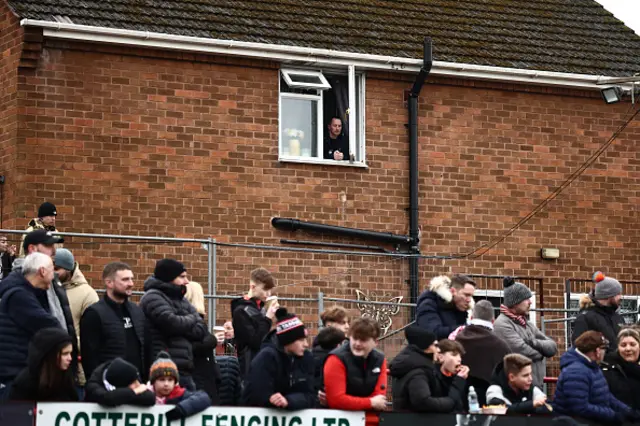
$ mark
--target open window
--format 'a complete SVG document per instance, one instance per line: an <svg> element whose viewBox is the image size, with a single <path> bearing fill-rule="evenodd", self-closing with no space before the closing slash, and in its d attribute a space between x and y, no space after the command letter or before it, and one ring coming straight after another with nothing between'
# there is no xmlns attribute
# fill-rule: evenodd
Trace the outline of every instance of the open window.
<svg viewBox="0 0 640 426"><path fill-rule="evenodd" d="M283 161L358 166L365 166L364 131L364 75L356 73L355 67L351 66L341 71L330 71L287 69L280 69L279 136L279 159Z"/></svg>

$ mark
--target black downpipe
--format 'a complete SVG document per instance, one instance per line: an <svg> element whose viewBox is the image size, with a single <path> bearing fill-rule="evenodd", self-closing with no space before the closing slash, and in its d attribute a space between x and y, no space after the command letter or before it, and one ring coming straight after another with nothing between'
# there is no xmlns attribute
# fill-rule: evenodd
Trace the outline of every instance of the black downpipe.
<svg viewBox="0 0 640 426"><path fill-rule="evenodd" d="M294 231L299 229L309 231L325 234L352 237L392 244L396 244L413 245L411 238L405 235L365 230L354 228L343 227L312 222L303 221L295 219L274 217L271 221L272 226L279 230Z"/></svg>
<svg viewBox="0 0 640 426"><path fill-rule="evenodd" d="M425 37L424 42L424 50L423 65L418 74L409 95L408 103L409 135L410 148L409 152L410 166L410 230L409 234L412 243L410 252L413 254L420 254L419 237L419 222L418 218L419 212L419 197L418 178L419 168L418 155L419 151L418 136L418 98L423 85L431 70L432 64L432 41L430 37ZM410 290L410 303L416 303L420 286L419 279L419 259L412 256L409 260L410 278L409 282ZM415 320L416 312L415 308L412 308L411 316Z"/></svg>

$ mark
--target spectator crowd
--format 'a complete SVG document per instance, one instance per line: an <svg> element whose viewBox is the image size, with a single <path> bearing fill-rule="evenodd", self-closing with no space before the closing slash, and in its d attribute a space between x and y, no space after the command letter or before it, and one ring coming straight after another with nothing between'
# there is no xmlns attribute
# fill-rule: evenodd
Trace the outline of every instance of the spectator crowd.
<svg viewBox="0 0 640 426"><path fill-rule="evenodd" d="M477 283L467 275L435 276L417 302L416 321L404 329L407 344L391 362L376 347L382 331L375 320L363 316L349 321L346 309L334 306L321 314L323 326L311 344L305 322L277 302L275 277L263 267L250 272L247 294L231 301L232 320L210 331L206 323L202 286L189 280L186 266L175 259L160 259L144 284L144 294L137 305L130 300L136 280L131 266L119 261L109 262L101 273L105 293L101 299L85 278L71 251L61 247L63 239L50 233L55 229L56 207L44 202L24 237L19 252L0 237L0 400L87 401L109 406L170 404L175 406L166 414L169 420L184 418L216 405L241 405L292 410L324 407L345 410L365 410L367 425L376 425L378 412L390 410L433 413L479 412L481 406L501 406L507 414L562 416L608 425L640 422L640 328L625 325L619 311L623 285L598 271L593 278L594 290L582 298L570 349L560 357L561 373L552 399L542 392L547 360L558 353L557 342L542 333L530 319L532 292L525 284L506 277L498 318L489 300L473 301ZM392 399L387 400L390 381Z"/></svg>

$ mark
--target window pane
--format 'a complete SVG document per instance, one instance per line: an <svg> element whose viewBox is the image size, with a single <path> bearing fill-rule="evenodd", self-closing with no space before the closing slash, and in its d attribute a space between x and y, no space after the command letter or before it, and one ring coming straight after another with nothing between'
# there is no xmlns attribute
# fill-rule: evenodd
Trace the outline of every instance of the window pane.
<svg viewBox="0 0 640 426"><path fill-rule="evenodd" d="M283 98L281 100L281 153L286 156L317 157L317 107L318 101L312 100Z"/></svg>
<svg viewBox="0 0 640 426"><path fill-rule="evenodd" d="M290 74L290 76L293 82L304 83L317 84L321 84L323 83L319 76L311 75L302 75Z"/></svg>

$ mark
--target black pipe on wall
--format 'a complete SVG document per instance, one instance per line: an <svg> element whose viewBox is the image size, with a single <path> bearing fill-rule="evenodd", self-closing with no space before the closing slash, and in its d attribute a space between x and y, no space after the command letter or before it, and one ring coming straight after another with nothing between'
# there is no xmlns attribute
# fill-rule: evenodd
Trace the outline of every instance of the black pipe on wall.
<svg viewBox="0 0 640 426"><path fill-rule="evenodd" d="M410 181L410 205L409 212L410 230L409 235L413 244L411 246L411 254L420 254L419 239L419 193L418 182L419 167L418 156L419 152L418 135L418 98L423 85L430 72L432 65L432 41L430 37L425 37L424 42L424 49L423 64L409 94L408 105L409 151ZM420 287L419 278L419 259L415 258L409 258L409 273L410 303L416 303ZM415 308L412 308L411 316L415 320Z"/></svg>

